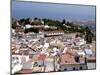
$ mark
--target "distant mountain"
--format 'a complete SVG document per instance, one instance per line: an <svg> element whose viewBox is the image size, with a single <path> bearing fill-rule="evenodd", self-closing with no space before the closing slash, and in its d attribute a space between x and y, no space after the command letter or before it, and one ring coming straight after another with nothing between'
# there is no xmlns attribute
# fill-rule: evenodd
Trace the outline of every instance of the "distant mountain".
<svg viewBox="0 0 100 75"><path fill-rule="evenodd" d="M84 20L79 20L73 21L75 25L76 23L76 25L79 24L77 25L87 26L91 29L94 34L96 30L96 23L95 19L82 19Z"/></svg>

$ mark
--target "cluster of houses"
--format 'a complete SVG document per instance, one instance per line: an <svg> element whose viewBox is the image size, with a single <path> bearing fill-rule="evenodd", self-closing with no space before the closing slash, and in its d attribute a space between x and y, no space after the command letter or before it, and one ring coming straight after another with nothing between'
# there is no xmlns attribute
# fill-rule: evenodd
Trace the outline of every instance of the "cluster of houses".
<svg viewBox="0 0 100 75"><path fill-rule="evenodd" d="M45 72L62 71L80 70L84 70L88 69L87 61L94 62L95 62L95 56L94 51L93 53L91 46L93 45L87 45L86 42L83 37L77 36L77 37L75 36L80 34L78 33L67 33L69 34L64 33L64 31L59 30L57 31L55 26L41 25L33 25L35 26L29 25L25 25L25 27L20 28L20 26L16 29L12 29L12 34L11 38L12 44L11 50L12 48L12 74L17 73L28 73ZM26 33L24 33L22 29L31 28L31 27L36 28L45 29L50 28L55 30L51 31L39 31L39 33L30 32Z"/></svg>

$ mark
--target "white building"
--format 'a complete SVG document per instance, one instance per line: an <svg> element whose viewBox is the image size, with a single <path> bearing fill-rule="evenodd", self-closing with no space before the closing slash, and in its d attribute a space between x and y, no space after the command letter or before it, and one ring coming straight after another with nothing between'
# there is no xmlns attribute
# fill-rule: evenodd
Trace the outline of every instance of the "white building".
<svg viewBox="0 0 100 75"><path fill-rule="evenodd" d="M26 29L34 27L32 25L28 24L26 25L25 26Z"/></svg>
<svg viewBox="0 0 100 75"><path fill-rule="evenodd" d="M46 31L45 34L45 36L52 36L59 35L63 35L65 33L62 31Z"/></svg>
<svg viewBox="0 0 100 75"><path fill-rule="evenodd" d="M31 62L30 65L25 65L29 63L25 63L29 61L29 55L12 55L12 73L14 73L20 71L22 69L26 69L27 66L29 66L30 68ZM27 69L28 69L28 68L27 67Z"/></svg>
<svg viewBox="0 0 100 75"><path fill-rule="evenodd" d="M91 49L84 49L86 56L90 56L94 54L93 53Z"/></svg>
<svg viewBox="0 0 100 75"><path fill-rule="evenodd" d="M79 37L77 38L75 38L75 41L74 39L76 46L80 46L86 44L86 42L83 38Z"/></svg>

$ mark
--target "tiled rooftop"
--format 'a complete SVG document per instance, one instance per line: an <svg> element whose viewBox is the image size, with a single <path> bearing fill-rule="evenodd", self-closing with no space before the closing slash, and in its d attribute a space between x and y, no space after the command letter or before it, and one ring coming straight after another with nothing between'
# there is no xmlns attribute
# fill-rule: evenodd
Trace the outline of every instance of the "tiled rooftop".
<svg viewBox="0 0 100 75"><path fill-rule="evenodd" d="M38 54L40 55L33 55L31 62L32 61L44 60L46 59L46 55L42 54Z"/></svg>
<svg viewBox="0 0 100 75"><path fill-rule="evenodd" d="M78 64L75 60L73 55L72 55L68 53L64 54L63 53L60 57L60 65L69 64Z"/></svg>
<svg viewBox="0 0 100 75"><path fill-rule="evenodd" d="M25 70L21 70L16 73L21 74L28 74L32 73L32 69L25 69L27 70L23 69Z"/></svg>

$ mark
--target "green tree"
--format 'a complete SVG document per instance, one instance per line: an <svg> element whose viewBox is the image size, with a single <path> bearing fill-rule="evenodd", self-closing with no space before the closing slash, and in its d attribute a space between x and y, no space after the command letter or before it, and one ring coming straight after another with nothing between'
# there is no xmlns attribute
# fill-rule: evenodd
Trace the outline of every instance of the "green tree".
<svg viewBox="0 0 100 75"><path fill-rule="evenodd" d="M16 26L16 22L13 22L12 24L12 28L15 29L16 29L17 25Z"/></svg>
<svg viewBox="0 0 100 75"><path fill-rule="evenodd" d="M26 18L25 20L25 24L30 24L30 18Z"/></svg>
<svg viewBox="0 0 100 75"><path fill-rule="evenodd" d="M38 29L32 28L28 28L30 29L25 29L24 33L33 32L38 33L40 31Z"/></svg>
<svg viewBox="0 0 100 75"><path fill-rule="evenodd" d="M93 35L91 31L87 26L86 28L85 37L86 43L92 43L92 39Z"/></svg>
<svg viewBox="0 0 100 75"><path fill-rule="evenodd" d="M35 17L34 20L37 20L39 18Z"/></svg>
<svg viewBox="0 0 100 75"><path fill-rule="evenodd" d="M66 20L64 18L62 21L62 24L65 24L66 22Z"/></svg>

